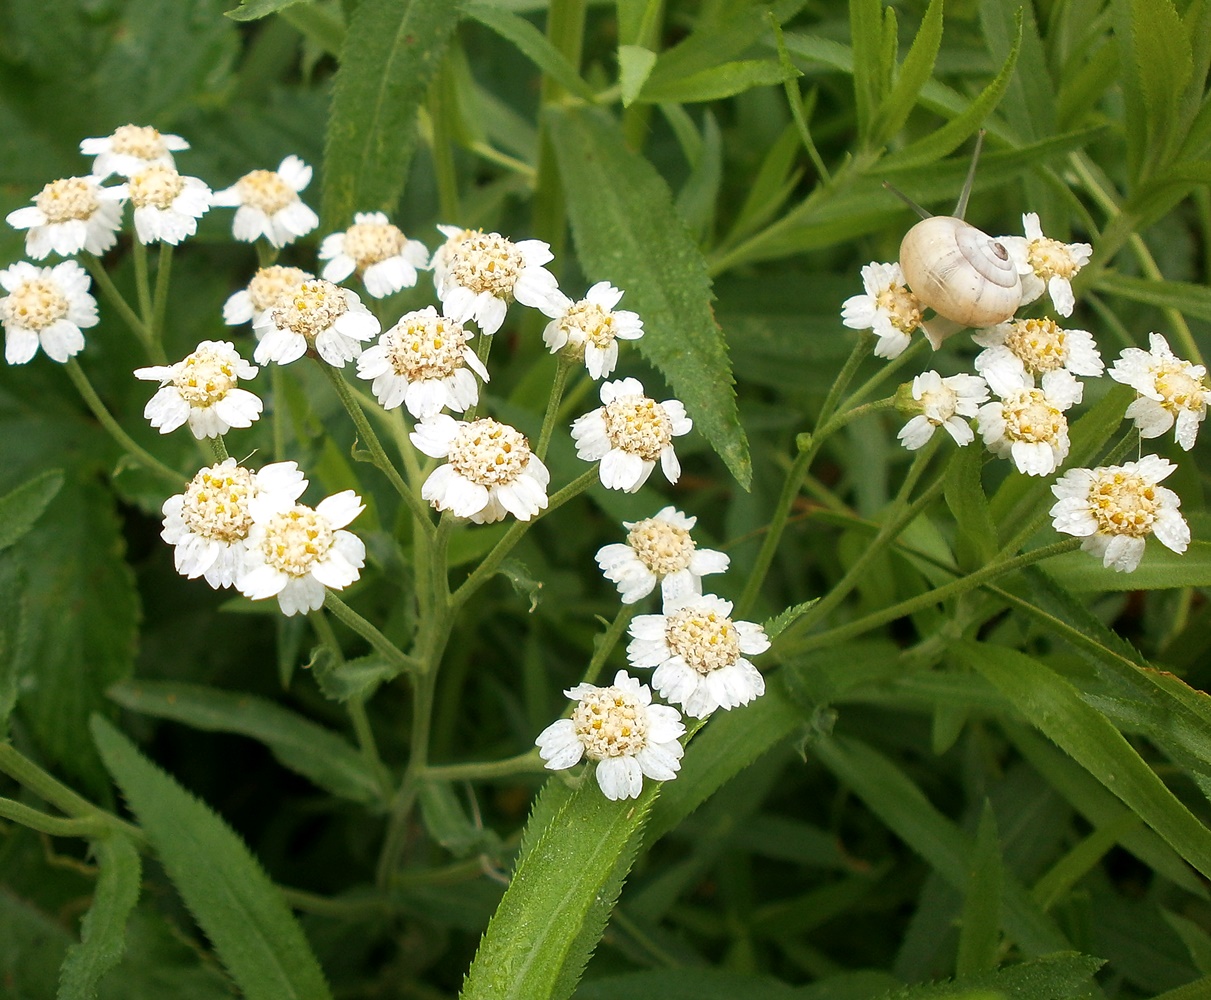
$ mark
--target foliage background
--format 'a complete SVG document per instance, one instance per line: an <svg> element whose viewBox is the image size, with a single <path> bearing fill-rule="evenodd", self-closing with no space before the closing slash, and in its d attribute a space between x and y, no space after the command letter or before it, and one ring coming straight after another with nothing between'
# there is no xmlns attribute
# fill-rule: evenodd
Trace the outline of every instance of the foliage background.
<svg viewBox="0 0 1211 1000"><path fill-rule="evenodd" d="M319 170L308 196L332 231L355 209L390 208L405 230L435 246L437 221L551 239L565 289L610 277L658 331L622 369L696 399L696 433L677 489L619 498L597 489L526 536L509 579L494 580L462 617L440 681L430 756L438 764L512 757L557 714L618 602L591 562L620 524L673 501L734 559L720 594L739 598L790 462L853 343L838 315L866 260L892 260L912 216L880 187L886 178L932 208L955 198L976 127L990 130L968 218L987 232L1017 232L1022 210L1094 241L1081 315L1109 357L1154 329L1204 345L1210 318L1207 77L1211 6L1201 0L1039 0L1021 11L1001 1L896 4L733 0L591 3L581 37L571 3L556 3L549 34L543 3L250 3L237 22L219 0L8 0L0 9L0 210L20 207L49 179L84 171L77 142L130 121L185 135L193 147L179 162L216 188L294 152ZM959 974L963 987L910 995L1202 997L1211 971L1206 680L1211 559L1198 542L1180 563L1151 558L1127 584L1074 557L850 637L836 634L783 658L766 700L713 724L657 803L634 872L576 996L868 997ZM32 528L0 554L0 712L14 746L100 806L121 809L97 746L148 830L133 784L156 786L119 735L87 721L100 712L238 832L293 906L336 996L454 996L501 894L541 775L434 783L410 836L405 868L387 885L374 883L384 810L347 742L339 753L300 720L345 733L345 716L304 669L312 642L304 624L178 578L159 535L160 487L123 462L58 368L41 358L0 372L0 495L56 468L33 492L54 495ZM211 998L252 991L212 930L194 924L171 843L139 862L8 823L0 833L0 984L14 998L52 997L82 914L108 899L92 865L143 880L120 969L100 979L100 996ZM850 424L820 454L753 613L763 619L824 593L862 556L908 465L890 418ZM980 530L1008 533L1046 497L955 461L944 500L869 563L852 597L817 624L835 629L950 580L930 559L973 571L989 558ZM357 485L373 504L357 525L379 570L356 593L356 606L394 635L411 629L407 542L381 478L349 457L352 436L322 380L303 370L286 391L292 454L326 493ZM222 335L221 304L257 266L216 210L177 256L167 346L171 358ZM112 410L138 441L180 468L193 468L192 442L144 427L137 346L106 307L81 359ZM493 352L492 409L535 434L554 369L531 322L514 317ZM385 760L406 758L408 692L384 686L369 707ZM1203 539L1201 444L1172 482ZM455 538L456 580L504 530L478 527ZM945 373L970 367L971 345L953 343L932 361ZM566 440L551 453L556 483L581 472ZM23 257L21 234L2 230L0 261ZM215 834L199 870L217 876L225 850ZM787 85L810 123L811 152L791 112ZM164 822L188 821L190 802L169 797ZM738 423L724 406L729 363L737 385ZM128 253L111 255L121 287L132 288ZM289 250L288 261L312 266L315 239ZM424 285L398 299L401 311L432 300ZM1112 415L1118 399L1091 391L1092 412ZM259 429L239 439L245 452L271 445ZM708 277L727 358L707 315ZM697 244L682 260L651 249ZM574 988L575 961L552 991Z"/></svg>

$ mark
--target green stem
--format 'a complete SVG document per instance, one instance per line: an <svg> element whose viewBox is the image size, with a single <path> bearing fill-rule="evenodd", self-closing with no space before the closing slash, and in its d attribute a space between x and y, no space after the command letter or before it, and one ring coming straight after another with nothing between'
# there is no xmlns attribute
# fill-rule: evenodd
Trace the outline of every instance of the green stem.
<svg viewBox="0 0 1211 1000"><path fill-rule="evenodd" d="M439 207L443 222L453 225L461 224L461 206L449 124L452 109L445 108L447 80L450 64L448 59L431 84L428 103L432 155L437 182Z"/></svg>
<svg viewBox="0 0 1211 1000"><path fill-rule="evenodd" d="M173 258L173 245L161 241L150 325L150 334L155 345L162 351L162 347Z"/></svg>
<svg viewBox="0 0 1211 1000"><path fill-rule="evenodd" d="M220 464L225 461L230 457L222 435L206 439L206 443L214 458L215 464Z"/></svg>
<svg viewBox="0 0 1211 1000"><path fill-rule="evenodd" d="M286 424L287 418L285 392L285 372L283 366L276 364L269 365L270 385L272 396L272 425L273 455L275 461L284 461L286 453Z"/></svg>
<svg viewBox="0 0 1211 1000"><path fill-rule="evenodd" d="M424 781L443 782L480 780L485 781L522 774L544 772L545 766L539 757L536 749L531 749L525 753L499 761L443 765L431 765L426 768L422 776Z"/></svg>
<svg viewBox="0 0 1211 1000"><path fill-rule="evenodd" d="M131 458L178 489L182 488L189 478L172 469L136 443L118 424L103 403L77 361L73 358L67 361L64 366L70 378L95 417Z"/></svg>
<svg viewBox="0 0 1211 1000"><path fill-rule="evenodd" d="M323 606L333 613L339 620L362 637L394 667L402 673L417 675L425 672L425 665L412 656L404 653L372 624L337 597L333 591L327 590Z"/></svg>
<svg viewBox="0 0 1211 1000"><path fill-rule="evenodd" d="M257 255L259 268L266 268L274 265L276 262L280 253L279 249L274 247L265 240L257 240L254 245Z"/></svg>
<svg viewBox="0 0 1211 1000"><path fill-rule="evenodd" d="M166 359L154 356L153 346L154 342L151 338L148 329L135 311L122 295L110 277L103 264L98 258L90 254L82 254L80 258L96 284L109 303L119 314L143 346L153 363L162 364Z"/></svg>
<svg viewBox="0 0 1211 1000"><path fill-rule="evenodd" d="M153 306L148 267L148 253L146 245L136 238L132 245L132 251L136 283L136 294L143 326L153 344L157 343L154 336L153 319Z"/></svg>
<svg viewBox="0 0 1211 1000"><path fill-rule="evenodd" d="M621 606L618 613L605 632L596 642L593 655L580 683L594 684L610 655L620 639L627 629L637 609L635 604Z"/></svg>
<svg viewBox="0 0 1211 1000"><path fill-rule="evenodd" d="M107 827L104 822L96 818L71 818L55 817L10 799L0 797L0 818L7 819L39 832L53 836L94 838L105 832Z"/></svg>
<svg viewBox="0 0 1211 1000"><path fill-rule="evenodd" d="M925 351L929 344L923 337L917 339L904 351L896 358L888 362L874 375L864 383L846 400L849 405L856 405L873 393L880 386L892 376Z"/></svg>
<svg viewBox="0 0 1211 1000"><path fill-rule="evenodd" d="M485 335L480 333L476 342L476 355L481 364L486 368L495 335ZM480 403L478 398L476 403L465 411L462 419L469 423L477 419Z"/></svg>
<svg viewBox="0 0 1211 1000"><path fill-rule="evenodd" d="M821 407L817 420L818 427L826 423L833 414L843 393L848 387L861 364L870 353L875 338L871 331L861 331L843 367L834 381Z"/></svg>
<svg viewBox="0 0 1211 1000"><path fill-rule="evenodd" d="M429 516L429 511L420 498L403 479L391 461L344 378L339 371L319 360L319 366L333 387L345 408L353 420L359 435L369 451L372 463L382 471L409 507L428 538L432 538L435 528Z"/></svg>
<svg viewBox="0 0 1211 1000"><path fill-rule="evenodd" d="M558 366L553 380L537 447L535 453L540 461L544 461L557 419L559 407L570 371L575 364L564 357L561 352L558 361Z"/></svg>

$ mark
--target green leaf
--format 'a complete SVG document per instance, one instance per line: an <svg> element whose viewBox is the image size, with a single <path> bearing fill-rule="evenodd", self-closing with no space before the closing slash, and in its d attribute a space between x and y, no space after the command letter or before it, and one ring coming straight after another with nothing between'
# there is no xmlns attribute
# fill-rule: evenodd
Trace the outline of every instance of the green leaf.
<svg viewBox="0 0 1211 1000"><path fill-rule="evenodd" d="M875 113L884 100L886 80L881 70L879 53L882 43L883 6L880 0L849 0L849 34L852 45L852 70L859 138L863 146L874 145L869 141ZM790 50L795 51L791 36L787 35L787 43Z"/></svg>
<svg viewBox="0 0 1211 1000"><path fill-rule="evenodd" d="M517 594L529 601L529 613L535 611L541 600L542 582L534 577L524 563L517 559L510 557L501 562L496 572L506 577Z"/></svg>
<svg viewBox="0 0 1211 1000"><path fill-rule="evenodd" d="M1211 976L1205 976L1193 982L1166 992L1153 998L1153 1000L1206 1000L1211 994Z"/></svg>
<svg viewBox="0 0 1211 1000"><path fill-rule="evenodd" d="M1204 285L1175 281L1147 279L1121 274L1107 269L1099 277L1096 283L1096 290L1137 302L1153 305L1159 308L1173 308L1186 315L1204 320L1211 320L1211 289Z"/></svg>
<svg viewBox="0 0 1211 1000"><path fill-rule="evenodd" d="M99 865L99 871L92 903L81 924L81 941L69 948L61 969L58 1000L91 1000L96 997L98 984L103 976L119 962L126 948L126 927L128 918L138 899L141 887L141 862L137 851L126 835L114 833L92 841L92 847Z"/></svg>
<svg viewBox="0 0 1211 1000"><path fill-rule="evenodd" d="M787 608L776 616L766 621L763 625L764 630L768 638L772 640L809 610L820 599L816 598Z"/></svg>
<svg viewBox="0 0 1211 1000"><path fill-rule="evenodd" d="M400 670L388 662L378 653L372 653L360 658L339 661L327 646L314 649L310 667L318 685L325 697L343 703L353 698L369 699L381 684L399 676Z"/></svg>
<svg viewBox="0 0 1211 1000"><path fill-rule="evenodd" d="M890 92L877 108L871 126L871 146L883 146L901 129L915 105L922 87L930 79L942 40L943 22L943 0L930 0L919 29L908 54L899 69L899 76Z"/></svg>
<svg viewBox="0 0 1211 1000"><path fill-rule="evenodd" d="M1184 137L1179 126L1179 108L1183 93L1193 74L1193 58L1190 41L1172 0L1131 0L1132 51L1144 107L1149 158L1154 163L1165 163Z"/></svg>
<svg viewBox="0 0 1211 1000"><path fill-rule="evenodd" d="M734 61L671 80L662 79L653 74L640 92L639 99L650 103L667 102L686 103L710 101L730 97L756 87L782 84L785 72L776 60L759 59Z"/></svg>
<svg viewBox="0 0 1211 1000"><path fill-rule="evenodd" d="M1027 718L1135 812L1193 866L1205 875L1211 872L1211 833L1175 796L1104 715L1085 702L1077 688L1040 662L1015 650L992 645L962 642L951 647L954 652L1002 691Z"/></svg>
<svg viewBox="0 0 1211 1000"><path fill-rule="evenodd" d="M995 817L990 806L986 801L978 829L970 876L966 888L962 914L956 970L960 980L996 967L998 954L1001 900L1002 867L1001 852Z"/></svg>
<svg viewBox="0 0 1211 1000"><path fill-rule="evenodd" d="M283 9L302 2L313 3L315 0L242 0L241 4L236 8L225 12L225 16L237 22L252 21L266 17Z"/></svg>
<svg viewBox="0 0 1211 1000"><path fill-rule="evenodd" d="M629 107L636 100L649 77L657 60L656 53L646 48L636 45L620 45L618 52L621 100L624 107Z"/></svg>
<svg viewBox="0 0 1211 1000"><path fill-rule="evenodd" d="M95 716L90 727L97 747L168 874L223 963L248 1000L332 1000L330 992L305 936L275 887L243 842L215 813L137 751L136 747L106 720Z"/></svg>
<svg viewBox="0 0 1211 1000"><path fill-rule="evenodd" d="M880 1000L1018 1000L1065 1000L1069 998L1088 997L1096 986L1093 975L1104 963L1103 959L1071 952L1042 957L979 975L961 977L951 983L911 986L885 994Z"/></svg>
<svg viewBox="0 0 1211 1000"><path fill-rule="evenodd" d="M973 556L972 560L963 560L964 567L973 568L986 564L996 552L998 545L998 534L989 512L988 501L982 486L983 450L966 446L957 450L947 466L944 495L946 503L955 519L961 541Z"/></svg>
<svg viewBox="0 0 1211 1000"><path fill-rule="evenodd" d="M1211 936L1197 923L1172 911L1162 910L1164 918L1186 946L1198 971L1205 974L1211 973Z"/></svg>
<svg viewBox="0 0 1211 1000"><path fill-rule="evenodd" d="M19 687L19 667L24 660L29 638L29 611L25 576L19 564L8 559L0 561L0 740L8 739L8 721L16 704Z"/></svg>
<svg viewBox="0 0 1211 1000"><path fill-rule="evenodd" d="M496 835L471 821L450 784L446 782L427 781L422 784L419 793L419 803L426 828L435 841L456 857L465 857L497 845Z"/></svg>
<svg viewBox="0 0 1211 1000"><path fill-rule="evenodd" d="M1098 592L1161 590L1182 587L1211 587L1211 542L1192 542L1183 554L1176 553L1151 540L1137 569L1128 573L1105 568L1100 559L1087 552L1066 553L1047 561L1047 571L1066 589L1078 592L1100 591Z"/></svg>
<svg viewBox="0 0 1211 1000"><path fill-rule="evenodd" d="M875 973L858 973L831 977L807 987L792 986L770 976L721 969L687 966L673 969L658 969L607 976L584 984L577 992L576 1000L733 1000L869 1000L885 990L892 977Z"/></svg>
<svg viewBox="0 0 1211 1000"><path fill-rule="evenodd" d="M610 117L590 109L552 110L551 130L580 263L591 281L608 280L626 291L625 304L643 317L646 335L637 342L641 353L665 375L678 399L683 401L699 432L712 445L741 485L747 488L752 477L747 441L739 422L726 343L711 311L711 288L703 257L675 211L667 186L648 161L627 149L621 130Z"/></svg>
<svg viewBox="0 0 1211 1000"><path fill-rule="evenodd" d="M605 798L592 775L586 772L577 788L523 854L485 934L463 984L461 1000L563 1000L571 994L632 862L642 828L661 786L649 781L637 800L611 801Z"/></svg>
<svg viewBox="0 0 1211 1000"><path fill-rule="evenodd" d="M251 695L231 693L197 685L151 681L132 681L109 688L108 695L125 708L155 717L171 719L205 731L238 733L264 743L280 763L337 796L365 803L378 801L381 787L365 760L355 748L335 733L269 701Z"/></svg>
<svg viewBox="0 0 1211 1000"><path fill-rule="evenodd" d="M460 17L461 0L433 3L426 0L361 0L350 22L339 68L335 80L326 141L323 201L323 232L333 231L347 225L355 212L377 210L392 213L400 196L415 143L416 114Z"/></svg>
<svg viewBox="0 0 1211 1000"><path fill-rule="evenodd" d="M691 165L691 172L676 198L676 209L698 239L705 240L710 234L713 228L723 171L723 143L721 131L714 115L708 109L703 116L702 138L698 144L697 154Z"/></svg>
<svg viewBox="0 0 1211 1000"><path fill-rule="evenodd" d="M544 73L556 81L571 93L589 101L595 99L595 92L583 79L566 57L528 20L508 11L482 3L470 3L464 9L464 14L486 26L511 43Z"/></svg>
<svg viewBox="0 0 1211 1000"><path fill-rule="evenodd" d="M62 470L56 469L44 472L0 498L0 552L13 545L28 532L63 486L64 474Z"/></svg>

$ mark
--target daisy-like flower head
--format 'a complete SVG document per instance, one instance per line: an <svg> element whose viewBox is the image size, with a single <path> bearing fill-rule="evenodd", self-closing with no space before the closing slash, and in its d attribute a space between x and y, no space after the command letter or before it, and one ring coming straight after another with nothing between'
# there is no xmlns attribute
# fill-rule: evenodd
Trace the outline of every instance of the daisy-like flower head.
<svg viewBox="0 0 1211 1000"><path fill-rule="evenodd" d="M486 417L469 422L456 420L447 414L439 414L419 424L410 436L414 445L428 456L448 458L447 463L435 469L422 486L422 497L440 511L450 510L454 515L480 523L490 523L503 519L508 512L524 522L547 507L547 491L550 475L546 467L532 452L524 435L512 427Z"/></svg>
<svg viewBox="0 0 1211 1000"><path fill-rule="evenodd" d="M564 308L544 329L543 340L552 353L565 349L573 358L582 359L592 379L601 379L611 374L617 364L618 352L617 339L634 340L643 336L642 321L636 312L613 309L624 294L604 280L591 287L583 300L573 302L565 300Z"/></svg>
<svg viewBox="0 0 1211 1000"><path fill-rule="evenodd" d="M1142 438L1157 438L1176 425L1175 438L1181 447L1188 451L1193 447L1201 424L1205 418L1211 395L1206 383L1206 367L1187 362L1175 356L1162 335L1150 333L1150 351L1134 348L1126 348L1108 372L1112 378L1135 389L1141 395L1127 409L1126 416L1134 420Z"/></svg>
<svg viewBox="0 0 1211 1000"><path fill-rule="evenodd" d="M80 142L80 153L95 157L91 173L99 180L114 174L130 178L150 165L174 166L173 152L189 149L189 143L179 136L161 133L153 127L128 124L118 127L111 136L87 138Z"/></svg>
<svg viewBox="0 0 1211 1000"><path fill-rule="evenodd" d="M229 458L223 462L200 470L187 485L184 493L170 497L163 505L164 520L161 537L174 547L174 561L178 572L191 579L201 576L215 589L236 585L246 570L249 551L246 543L255 519L290 509L307 486L307 481L294 462L274 463L254 472L237 465L236 460Z"/></svg>
<svg viewBox="0 0 1211 1000"><path fill-rule="evenodd" d="M320 223L317 214L301 200L298 194L309 185L313 169L296 156L286 156L276 170L256 170L244 175L232 186L214 193L211 205L237 208L233 223L233 237L239 241L252 242L263 235L274 247L281 248L312 231Z"/></svg>
<svg viewBox="0 0 1211 1000"><path fill-rule="evenodd" d="M144 415L161 434L166 434L188 422L191 431L197 439L216 437L225 433L231 428L247 428L259 417L264 405L258 396L238 387L238 380L255 378L258 368L244 361L231 342L204 341L187 357L172 365L141 368L133 372L138 379L160 382L161 387L146 405Z"/></svg>
<svg viewBox="0 0 1211 1000"><path fill-rule="evenodd" d="M513 300L538 309L548 316L557 316L567 300L559 291L555 277L543 266L553 259L549 244L536 240L510 241L499 234L442 225L437 228L448 238L433 256L434 283L444 315L459 322L474 320L485 335L494 334L503 324L509 302Z"/></svg>
<svg viewBox="0 0 1211 1000"><path fill-rule="evenodd" d="M433 306L407 314L381 336L378 344L363 351L358 360L358 377L372 381L372 390L382 406L389 410L405 404L412 415L421 420L437 415L444 406L461 413L478 401L477 373L486 383L489 379L487 370L467 344L471 335L458 322L439 316Z"/></svg>
<svg viewBox="0 0 1211 1000"><path fill-rule="evenodd" d="M943 426L959 446L967 446L975 437L967 419L976 415L980 405L989 398L988 386L983 378L965 373L943 378L935 371L927 371L915 377L911 386L911 396L915 403L912 409L916 412L896 436L909 451L920 449L931 439L936 428Z"/></svg>
<svg viewBox="0 0 1211 1000"><path fill-rule="evenodd" d="M998 238L1008 251L1016 266L1022 281L1022 305L1034 302L1046 289L1059 315L1066 317L1071 315L1075 302L1070 280L1091 257L1092 245L1085 243L1066 244L1043 235L1037 213L1027 213L1022 216L1025 237L1008 236Z"/></svg>
<svg viewBox="0 0 1211 1000"><path fill-rule="evenodd" d="M309 347L313 347L327 364L341 368L361 353L362 343L379 334L381 328L378 321L354 292L321 279L303 281L289 296L284 295L277 306L267 310L254 318L254 329L259 341L253 357L260 365L272 361L287 365L303 356Z"/></svg>
<svg viewBox="0 0 1211 1000"><path fill-rule="evenodd" d="M557 720L538 735L535 743L548 769L560 770L575 766L584 756L596 762L596 781L609 800L636 798L642 792L643 776L662 782L675 778L684 751L678 739L686 732L679 713L671 707L651 704L651 690L620 669L609 687L581 684L565 691L566 696L579 702L571 718Z"/></svg>
<svg viewBox="0 0 1211 1000"><path fill-rule="evenodd" d="M1065 460L1069 450L1068 423L1064 411L1081 400L1082 386L1068 371L1056 370L1042 376L1042 388L1035 388L1032 379L1024 374L1012 377L989 376L989 383L1000 398L980 406L977 415L977 426L987 447L998 457L1011 458L1018 470L1027 475L1050 475Z"/></svg>
<svg viewBox="0 0 1211 1000"><path fill-rule="evenodd" d="M746 704L765 692L764 679L745 656L765 652L771 645L760 624L731 620L732 604L713 595L694 595L665 606L665 614L637 616L628 627L632 640L627 649L628 661L636 668L655 668L651 686L671 703L681 706L689 717L705 718L718 708L730 709Z"/></svg>
<svg viewBox="0 0 1211 1000"><path fill-rule="evenodd" d="M315 276L299 268L280 265L272 265L258 270L246 288L235 293L228 298L223 309L224 322L228 325L237 325L256 321L269 310L288 304L304 282L315 282Z"/></svg>
<svg viewBox="0 0 1211 1000"><path fill-rule="evenodd" d="M281 611L287 616L319 609L324 603L326 588L341 590L355 582L365 561L365 545L357 536L343 529L365 509L360 497L350 489L324 499L314 509L297 503L285 510L255 519L247 539L248 555L247 570L236 586L245 596L257 600L277 596Z"/></svg>
<svg viewBox="0 0 1211 1000"><path fill-rule="evenodd" d="M0 285L8 294L0 300L0 316L5 332L5 358L8 364L24 364L33 358L39 346L52 360L63 363L83 349L84 343L82 330L96 325L98 321L96 302L89 292L90 276L76 261L64 261L52 267L41 268L25 262L17 262L0 272Z"/></svg>
<svg viewBox="0 0 1211 1000"><path fill-rule="evenodd" d="M629 530L626 543L615 543L604 546L596 554L596 560L606 578L617 585L623 604L632 604L651 593L657 582L661 582L662 598L666 605L687 596L701 594L701 578L706 575L727 571L731 558L719 551L697 548L690 534L697 518L687 516L672 506L665 506L653 517L635 522L623 522Z"/></svg>
<svg viewBox="0 0 1211 1000"><path fill-rule="evenodd" d="M1013 319L972 335L974 342L985 348L975 359L976 369L986 375L989 369L1002 370L1007 378L1016 372L1023 372L1031 376L1041 376L1051 371L1063 369L1080 376L1100 376L1105 368L1093 337L1088 331L1062 328L1051 318Z"/></svg>
<svg viewBox="0 0 1211 1000"><path fill-rule="evenodd" d="M389 222L385 213L356 213L354 225L345 231L331 234L323 239L318 257L328 262L321 273L325 279L334 282L343 281L356 271L361 277L367 291L372 297L383 298L416 284L419 270L429 267L429 254L424 244L408 238L399 228Z"/></svg>
<svg viewBox="0 0 1211 1000"><path fill-rule="evenodd" d="M1171 489L1157 485L1175 470L1176 466L1160 456L1148 455L1137 461L1118 466L1070 470L1050 488L1059 501L1050 510L1056 531L1084 538L1080 548L1101 558L1104 566L1122 572L1131 572L1137 567L1144 552L1146 535L1154 534L1162 544L1178 554L1185 552L1191 537L1189 527L1179 511L1180 499Z"/></svg>
<svg viewBox="0 0 1211 1000"><path fill-rule="evenodd" d="M71 256L83 250L95 255L102 254L115 244L117 232L121 225L122 205L120 198L104 197L97 178L89 176L59 179L47 184L33 200L34 204L9 213L5 220L14 228L26 230L26 252L34 259L45 259L52 251L62 256Z"/></svg>
<svg viewBox="0 0 1211 1000"><path fill-rule="evenodd" d="M179 174L170 164L154 163L134 173L126 183L100 190L100 198L115 199L121 203L129 199L134 208L134 220L137 237L143 245L160 241L173 245L196 233L198 219L210 209L212 194L208 186L198 178Z"/></svg>
<svg viewBox="0 0 1211 1000"><path fill-rule="evenodd" d="M862 267L861 272L865 294L854 296L844 301L842 309L842 322L848 328L860 330L871 329L879 339L874 348L874 355L890 359L897 357L909 346L912 333L919 328L924 329L922 322L923 304L908 288L899 263L872 262Z"/></svg>
<svg viewBox="0 0 1211 1000"><path fill-rule="evenodd" d="M668 481L675 484L680 475L680 465L672 445L673 437L684 435L692 429L692 423L680 401L673 399L658 403L645 395L642 384L633 378L602 383L600 394L603 407L577 418L572 425L571 432L577 446L577 457L589 461L600 461L600 480L606 488L635 492L645 484L658 460Z"/></svg>

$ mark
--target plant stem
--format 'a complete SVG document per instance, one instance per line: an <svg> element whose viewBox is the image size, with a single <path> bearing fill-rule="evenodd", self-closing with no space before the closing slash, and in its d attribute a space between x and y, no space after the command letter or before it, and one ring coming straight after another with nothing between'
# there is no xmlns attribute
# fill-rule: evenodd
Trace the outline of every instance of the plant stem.
<svg viewBox="0 0 1211 1000"><path fill-rule="evenodd" d="M122 448L138 463L179 489L190 479L172 469L136 443L119 425L102 401L76 360L72 357L64 365L68 375L95 417Z"/></svg>
<svg viewBox="0 0 1211 1000"><path fill-rule="evenodd" d="M0 797L0 818L7 819L39 832L53 836L94 838L106 831L107 827L103 821L93 817L79 818L67 818L52 816L11 799Z"/></svg>
<svg viewBox="0 0 1211 1000"><path fill-rule="evenodd" d="M212 453L216 463L221 463L225 461L230 457L222 435L206 439L206 444Z"/></svg>
<svg viewBox="0 0 1211 1000"><path fill-rule="evenodd" d="M372 624L337 597L333 591L328 590L325 596L324 607L330 611L343 623L362 637L394 667L402 673L409 673L415 676L425 672L425 665L412 656L403 652Z"/></svg>
<svg viewBox="0 0 1211 1000"><path fill-rule="evenodd" d="M93 255L85 253L80 258L96 284L109 303L119 314L143 346L149 357L156 364L163 363L164 357L157 358L153 349L154 342L151 338L147 328L136 312L125 299L112 280L101 261Z"/></svg>
<svg viewBox="0 0 1211 1000"><path fill-rule="evenodd" d="M551 388L550 394L538 443L535 453L540 461L544 460L548 449L555 425L560 404L569 374L574 363L564 358L561 352L558 359L558 364Z"/></svg>
<svg viewBox="0 0 1211 1000"><path fill-rule="evenodd" d="M136 294L143 326L153 344L156 343L153 325L153 306L148 267L148 254L146 245L136 238L132 245L132 252L136 283Z"/></svg>
<svg viewBox="0 0 1211 1000"><path fill-rule="evenodd" d="M870 352L874 339L873 333L869 331L861 331L855 344L841 370L831 386L821 407L817 420L817 427L824 425L833 414L843 393L848 387L861 364Z"/></svg>
<svg viewBox="0 0 1211 1000"><path fill-rule="evenodd" d="M626 631L637 609L635 604L621 606L615 618L604 633L595 641L593 655L582 679L581 683L594 684L611 653L621 637Z"/></svg>
<svg viewBox="0 0 1211 1000"><path fill-rule="evenodd" d="M428 98L428 113L432 142L431 147L438 190L438 204L443 220L451 224L459 224L461 210L457 172L455 168L449 124L452 109L445 109L449 60L448 59L431 83Z"/></svg>
<svg viewBox="0 0 1211 1000"><path fill-rule="evenodd" d="M173 245L161 241L150 325L150 334L154 343L162 353L163 340L173 257Z"/></svg>
<svg viewBox="0 0 1211 1000"><path fill-rule="evenodd" d="M522 754L498 761L442 765L431 765L426 768L422 776L424 781L439 781L448 782L468 780L488 780L522 774L544 772L545 766L538 755L537 749L532 749Z"/></svg>

